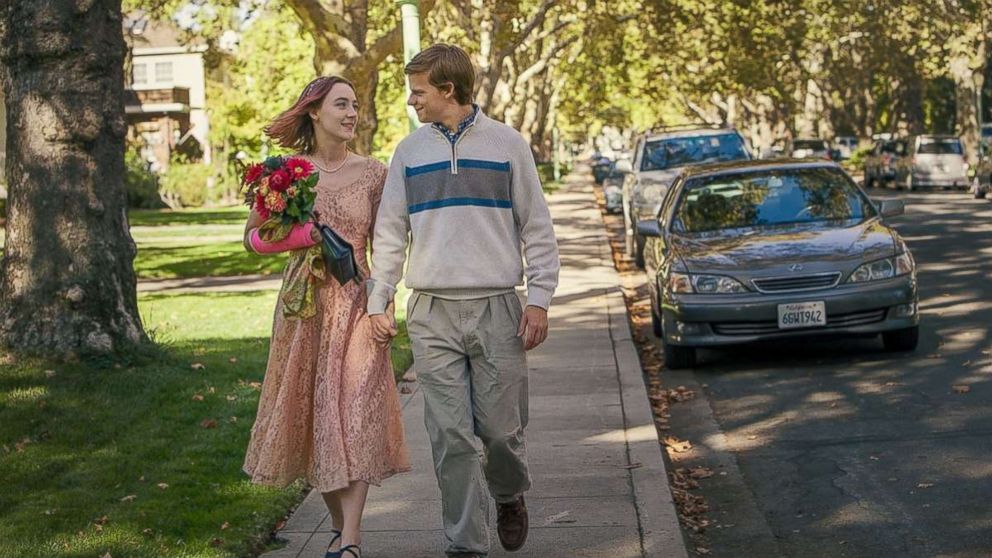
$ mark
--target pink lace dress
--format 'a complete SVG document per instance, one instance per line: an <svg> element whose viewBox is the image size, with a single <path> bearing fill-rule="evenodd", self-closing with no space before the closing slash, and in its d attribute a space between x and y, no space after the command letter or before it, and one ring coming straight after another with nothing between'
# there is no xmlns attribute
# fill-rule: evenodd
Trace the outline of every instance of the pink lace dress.
<svg viewBox="0 0 992 558"><path fill-rule="evenodd" d="M255 483L284 487L300 477L322 493L337 490L358 479L377 486L384 478L410 469L402 430L402 415L388 348L382 349L374 343L367 314L365 286L353 282L342 286L332 279L316 289L317 316L303 321L283 318L281 302L277 303L267 367L256 418L243 468ZM352 244L363 277L370 277L366 249L370 241L387 169L379 161L368 159L360 179L349 185L336 184L333 175L323 176L317 186L316 207L322 220Z"/></svg>

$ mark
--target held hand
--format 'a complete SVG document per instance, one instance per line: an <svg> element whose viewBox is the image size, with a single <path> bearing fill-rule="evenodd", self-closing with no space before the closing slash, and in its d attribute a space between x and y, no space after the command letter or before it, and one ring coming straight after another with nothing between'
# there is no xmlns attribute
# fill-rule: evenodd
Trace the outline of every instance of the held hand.
<svg viewBox="0 0 992 558"><path fill-rule="evenodd" d="M394 314L394 307L391 302L387 307L385 313L381 314L370 315L373 339L378 343L383 344L388 344L392 338L396 336L398 332Z"/></svg>
<svg viewBox="0 0 992 558"><path fill-rule="evenodd" d="M548 325L547 310L536 306L527 306L522 317L518 331L517 336L522 338L524 346L524 350L528 351L538 346L546 340L548 329Z"/></svg>
<svg viewBox="0 0 992 558"><path fill-rule="evenodd" d="M319 244L322 240L320 231L318 226L315 222L315 226L311 229L310 234L312 241Z"/></svg>

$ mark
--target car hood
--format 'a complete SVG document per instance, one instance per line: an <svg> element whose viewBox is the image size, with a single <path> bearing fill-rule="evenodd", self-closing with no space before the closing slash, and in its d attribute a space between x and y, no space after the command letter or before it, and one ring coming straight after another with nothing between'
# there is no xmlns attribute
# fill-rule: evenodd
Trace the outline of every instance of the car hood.
<svg viewBox="0 0 992 558"><path fill-rule="evenodd" d="M794 267L799 264L803 273L826 271L849 270L864 262L889 257L895 254L896 241L891 230L876 218L858 223L816 223L729 230L683 236L672 235L672 245L689 272L699 273L750 274L754 272L761 274L798 271Z"/></svg>
<svg viewBox="0 0 992 558"><path fill-rule="evenodd" d="M638 174L638 182L643 186L654 186L666 188L672 184L681 172L681 168L670 169L647 171L643 171Z"/></svg>

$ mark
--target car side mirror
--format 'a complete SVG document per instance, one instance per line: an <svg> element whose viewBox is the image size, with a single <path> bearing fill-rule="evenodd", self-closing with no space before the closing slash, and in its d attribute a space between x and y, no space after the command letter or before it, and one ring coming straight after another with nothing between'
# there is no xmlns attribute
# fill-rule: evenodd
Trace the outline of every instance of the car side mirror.
<svg viewBox="0 0 992 558"><path fill-rule="evenodd" d="M653 220L649 221L642 221L637 224L637 230L639 235L646 237L661 237L661 230L658 222Z"/></svg>
<svg viewBox="0 0 992 558"><path fill-rule="evenodd" d="M877 201L876 205L882 217L891 217L905 214L905 204L903 200L889 199Z"/></svg>
<svg viewBox="0 0 992 558"><path fill-rule="evenodd" d="M628 160L619 160L616 164L615 168L617 172L627 174L632 172L632 163Z"/></svg>

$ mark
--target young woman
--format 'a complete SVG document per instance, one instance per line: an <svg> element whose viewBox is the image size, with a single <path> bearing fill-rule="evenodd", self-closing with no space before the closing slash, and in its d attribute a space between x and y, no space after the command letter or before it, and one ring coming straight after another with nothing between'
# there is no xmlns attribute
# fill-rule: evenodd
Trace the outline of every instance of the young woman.
<svg viewBox="0 0 992 558"><path fill-rule="evenodd" d="M401 410L393 375L388 344L374 341L366 309L366 288L352 281L342 286L330 277L316 291L317 316L305 319L284 318L280 300L276 308L268 363L255 422L244 465L253 482L282 487L301 477L322 494L330 513L333 530L326 557L360 558L360 525L369 485L378 485L384 478L410 469L402 429ZM387 168L376 160L351 153L346 145L354 138L359 106L352 84L343 78L324 76L308 84L295 104L272 121L265 131L282 145L303 154L320 172L315 207L321 220L353 245L359 270L365 278L370 276L366 254L373 235L374 219L382 194ZM253 232L263 220L253 211L246 224L245 245L250 251L272 252ZM305 248L320 240L315 229L310 237L303 236L292 249Z"/></svg>

